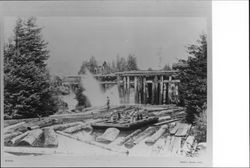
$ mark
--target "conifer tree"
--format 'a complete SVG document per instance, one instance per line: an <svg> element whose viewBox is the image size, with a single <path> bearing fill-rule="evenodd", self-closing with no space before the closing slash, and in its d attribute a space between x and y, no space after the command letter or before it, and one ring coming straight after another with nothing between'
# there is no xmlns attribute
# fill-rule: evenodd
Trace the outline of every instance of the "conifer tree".
<svg viewBox="0 0 250 168"><path fill-rule="evenodd" d="M32 17L26 20L18 19L14 30L14 34L13 41L5 46L4 53L4 110L5 116L12 118L25 118L41 116L46 116L54 113L57 109L56 103L57 99L52 85L51 84L49 72L46 67L49 56L49 52L47 48L47 43L42 39L41 30L43 30L36 25L36 19Z"/></svg>
<svg viewBox="0 0 250 168"><path fill-rule="evenodd" d="M181 105L185 105L187 108L187 115L186 119L188 123L193 123L195 122L195 118L199 116L202 111L204 106L207 102L207 38L205 34L202 34L199 40L197 40L198 44L189 45L187 48L187 51L190 56L189 56L188 60L184 61L186 64L186 66L181 66L177 68L181 71L178 78L181 80L179 89L180 93L180 103Z"/></svg>

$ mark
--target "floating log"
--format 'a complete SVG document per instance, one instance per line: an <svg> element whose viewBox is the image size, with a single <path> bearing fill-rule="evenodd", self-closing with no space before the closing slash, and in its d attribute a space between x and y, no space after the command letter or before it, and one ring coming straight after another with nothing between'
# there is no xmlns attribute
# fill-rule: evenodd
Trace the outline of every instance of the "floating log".
<svg viewBox="0 0 250 168"><path fill-rule="evenodd" d="M171 119L171 116L162 116L164 117L159 117L158 122L161 122Z"/></svg>
<svg viewBox="0 0 250 168"><path fill-rule="evenodd" d="M55 131L59 130L60 131L65 129L71 127L82 124L82 122L74 122L72 123L63 124L53 125L52 127Z"/></svg>
<svg viewBox="0 0 250 168"><path fill-rule="evenodd" d="M135 136L141 132L143 131L140 129L135 130L133 133L132 133L125 137L123 139L118 145L122 145L127 142L127 141Z"/></svg>
<svg viewBox="0 0 250 168"><path fill-rule="evenodd" d="M170 120L159 122L160 123L155 123L154 126L164 125L165 124L172 123L180 120L178 119L172 119L174 120Z"/></svg>
<svg viewBox="0 0 250 168"><path fill-rule="evenodd" d="M40 128L42 128L54 125L55 124L59 124L59 121L55 119L51 119L53 120L46 120L48 121L45 120L41 121L38 123L36 123L27 127L27 130L32 130Z"/></svg>
<svg viewBox="0 0 250 168"><path fill-rule="evenodd" d="M114 141L116 139L120 132L119 129L115 128L108 128L102 135L97 137L96 140L97 141L103 141L108 142L106 141L110 142Z"/></svg>
<svg viewBox="0 0 250 168"><path fill-rule="evenodd" d="M25 122L21 122L19 123L18 123L8 126L4 128L4 132L7 132L11 130L12 129L14 129L21 126L21 125L25 124Z"/></svg>
<svg viewBox="0 0 250 168"><path fill-rule="evenodd" d="M27 127L27 130L32 130L41 128L37 125L33 126L31 126Z"/></svg>
<svg viewBox="0 0 250 168"><path fill-rule="evenodd" d="M131 148L147 137L153 134L156 130L156 128L154 127L148 127L147 129L137 135L133 138L131 139L126 143L125 142L125 147L130 148Z"/></svg>
<svg viewBox="0 0 250 168"><path fill-rule="evenodd" d="M17 136L22 134L23 133L18 131L16 132L15 132L7 134L4 135L4 144L7 145L8 145L8 142L13 138Z"/></svg>
<svg viewBox="0 0 250 168"><path fill-rule="evenodd" d="M153 144L154 143L164 134L168 127L167 125L163 125L161 128L150 137L144 142L147 144Z"/></svg>
<svg viewBox="0 0 250 168"><path fill-rule="evenodd" d="M47 127L49 128L44 128L44 146L47 147L57 147L58 145L58 141L57 136L53 128L51 128Z"/></svg>
<svg viewBox="0 0 250 168"><path fill-rule="evenodd" d="M43 132L41 129L36 129L31 131L30 131L28 135L23 138L18 144L18 145L27 146L35 146L38 141L39 141L42 136Z"/></svg>
<svg viewBox="0 0 250 168"><path fill-rule="evenodd" d="M93 129L90 125L86 124L81 124L79 125L75 125L77 126L70 127L64 130L63 132L67 133L71 133L71 134L82 130L86 130L91 131Z"/></svg>
<svg viewBox="0 0 250 168"><path fill-rule="evenodd" d="M30 133L30 131L26 131L26 132L19 135L15 137L9 141L8 142L9 147L11 145L16 145L17 144L25 137Z"/></svg>
<svg viewBox="0 0 250 168"><path fill-rule="evenodd" d="M173 143L172 154L179 154L181 150L181 144L182 138L180 137L175 137L175 139Z"/></svg>
<svg viewBox="0 0 250 168"><path fill-rule="evenodd" d="M127 154L129 153L128 150L126 150L119 148L114 148L110 146L101 144L97 142L91 141L86 140L79 137L76 137L72 135L65 133L61 131L57 131L58 134L74 139L85 143L91 145L99 147L103 149L109 150L110 151L122 153Z"/></svg>

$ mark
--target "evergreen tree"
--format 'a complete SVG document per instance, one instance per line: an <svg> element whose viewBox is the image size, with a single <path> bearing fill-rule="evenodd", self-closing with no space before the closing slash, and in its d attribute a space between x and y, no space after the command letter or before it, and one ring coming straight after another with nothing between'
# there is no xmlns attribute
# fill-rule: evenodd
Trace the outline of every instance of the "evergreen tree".
<svg viewBox="0 0 250 168"><path fill-rule="evenodd" d="M187 115L186 119L188 123L193 123L196 117L199 116L202 111L202 108L207 101L207 39L205 34L201 35L199 40L197 40L198 44L189 45L187 48L188 54L190 55L187 61L186 62L186 66L182 66L176 67L180 70L179 79L181 80L179 89L180 95L180 103L181 105L185 105L187 108Z"/></svg>
<svg viewBox="0 0 250 168"><path fill-rule="evenodd" d="M49 52L47 49L47 43L42 39L41 30L43 30L36 25L36 19L32 17L25 21L21 19L18 19L14 30L14 41L6 45L4 51L4 110L5 116L12 118L22 117L23 118L42 116L46 116L52 114L57 111L56 101L57 101L53 86L51 85L50 76L48 71L46 67L46 62L49 57Z"/></svg>
<svg viewBox="0 0 250 168"><path fill-rule="evenodd" d="M137 70L138 70L137 61L136 62L136 57L130 54L128 57L127 62L127 67L128 71Z"/></svg>

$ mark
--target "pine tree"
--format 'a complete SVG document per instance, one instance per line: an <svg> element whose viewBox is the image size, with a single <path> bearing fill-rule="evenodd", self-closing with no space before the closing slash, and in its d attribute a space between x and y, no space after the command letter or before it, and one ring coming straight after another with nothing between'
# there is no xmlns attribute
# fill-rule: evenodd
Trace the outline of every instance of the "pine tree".
<svg viewBox="0 0 250 168"><path fill-rule="evenodd" d="M181 80L179 89L180 93L180 103L181 105L185 105L187 108L187 115L186 119L188 123L193 123L196 117L199 116L202 111L202 108L207 101L207 39L205 34L201 35L199 40L197 40L198 44L188 45L187 49L189 56L188 60L184 61L186 65L187 66L179 66L178 69L180 70L179 79ZM183 59L181 62L183 63Z"/></svg>
<svg viewBox="0 0 250 168"><path fill-rule="evenodd" d="M52 114L57 110L56 101L57 101L53 86L51 85L50 76L46 66L47 65L46 61L48 60L49 56L49 52L47 49L47 43L42 39L41 30L43 30L36 25L36 19L32 17L25 21L18 18L14 31L14 41L6 46L4 52L4 111L5 115L14 118L20 117L24 118L42 116L46 116Z"/></svg>

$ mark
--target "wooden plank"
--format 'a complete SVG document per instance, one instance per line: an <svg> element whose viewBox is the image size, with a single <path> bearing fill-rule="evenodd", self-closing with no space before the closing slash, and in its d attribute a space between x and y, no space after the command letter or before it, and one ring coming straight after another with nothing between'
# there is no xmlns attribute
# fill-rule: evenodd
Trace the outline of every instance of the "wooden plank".
<svg viewBox="0 0 250 168"><path fill-rule="evenodd" d="M68 134L61 131L57 131L58 134L65 136L69 138L74 139L81 142L91 145L99 147L103 149L111 151L116 152L122 153L128 155L129 153L129 151L127 150L125 150L121 148L115 148L111 146L101 144L97 142L86 140L82 138L73 136L73 135Z"/></svg>
<svg viewBox="0 0 250 168"><path fill-rule="evenodd" d="M44 128L44 146L47 147L57 147L58 145L58 141L57 136L53 128L51 128L47 127L49 128Z"/></svg>
<svg viewBox="0 0 250 168"><path fill-rule="evenodd" d="M122 145L135 136L141 132L143 131L140 129L138 129L136 130L127 136L123 138L123 140L117 145Z"/></svg>
<svg viewBox="0 0 250 168"><path fill-rule="evenodd" d="M144 142L147 144L152 144L156 142L165 132L168 128L168 126L167 125L163 125L162 127L161 125L161 128L151 136Z"/></svg>
<svg viewBox="0 0 250 168"><path fill-rule="evenodd" d="M125 147L130 148L131 148L147 137L153 134L156 130L156 128L154 127L148 127L148 128L134 137L127 142L125 143Z"/></svg>
<svg viewBox="0 0 250 168"><path fill-rule="evenodd" d="M57 151L56 149L52 148L43 148L35 147L37 148L31 147L5 147L4 146L3 151L8 153L23 154L39 154L44 155L59 154L63 154L63 152L61 151Z"/></svg>
<svg viewBox="0 0 250 168"><path fill-rule="evenodd" d="M30 131L28 135L23 138L18 144L18 145L27 146L35 146L38 141L39 141L42 136L43 132L42 129L38 129Z"/></svg>
<svg viewBox="0 0 250 168"><path fill-rule="evenodd" d="M154 126L158 126L171 123L178 121L180 120L178 119L172 119L174 120L170 120L159 122L160 123L155 123Z"/></svg>
<svg viewBox="0 0 250 168"><path fill-rule="evenodd" d="M74 123L60 124L51 126L55 131L60 130L60 131L65 129L71 127L82 124L82 122L72 122Z"/></svg>

